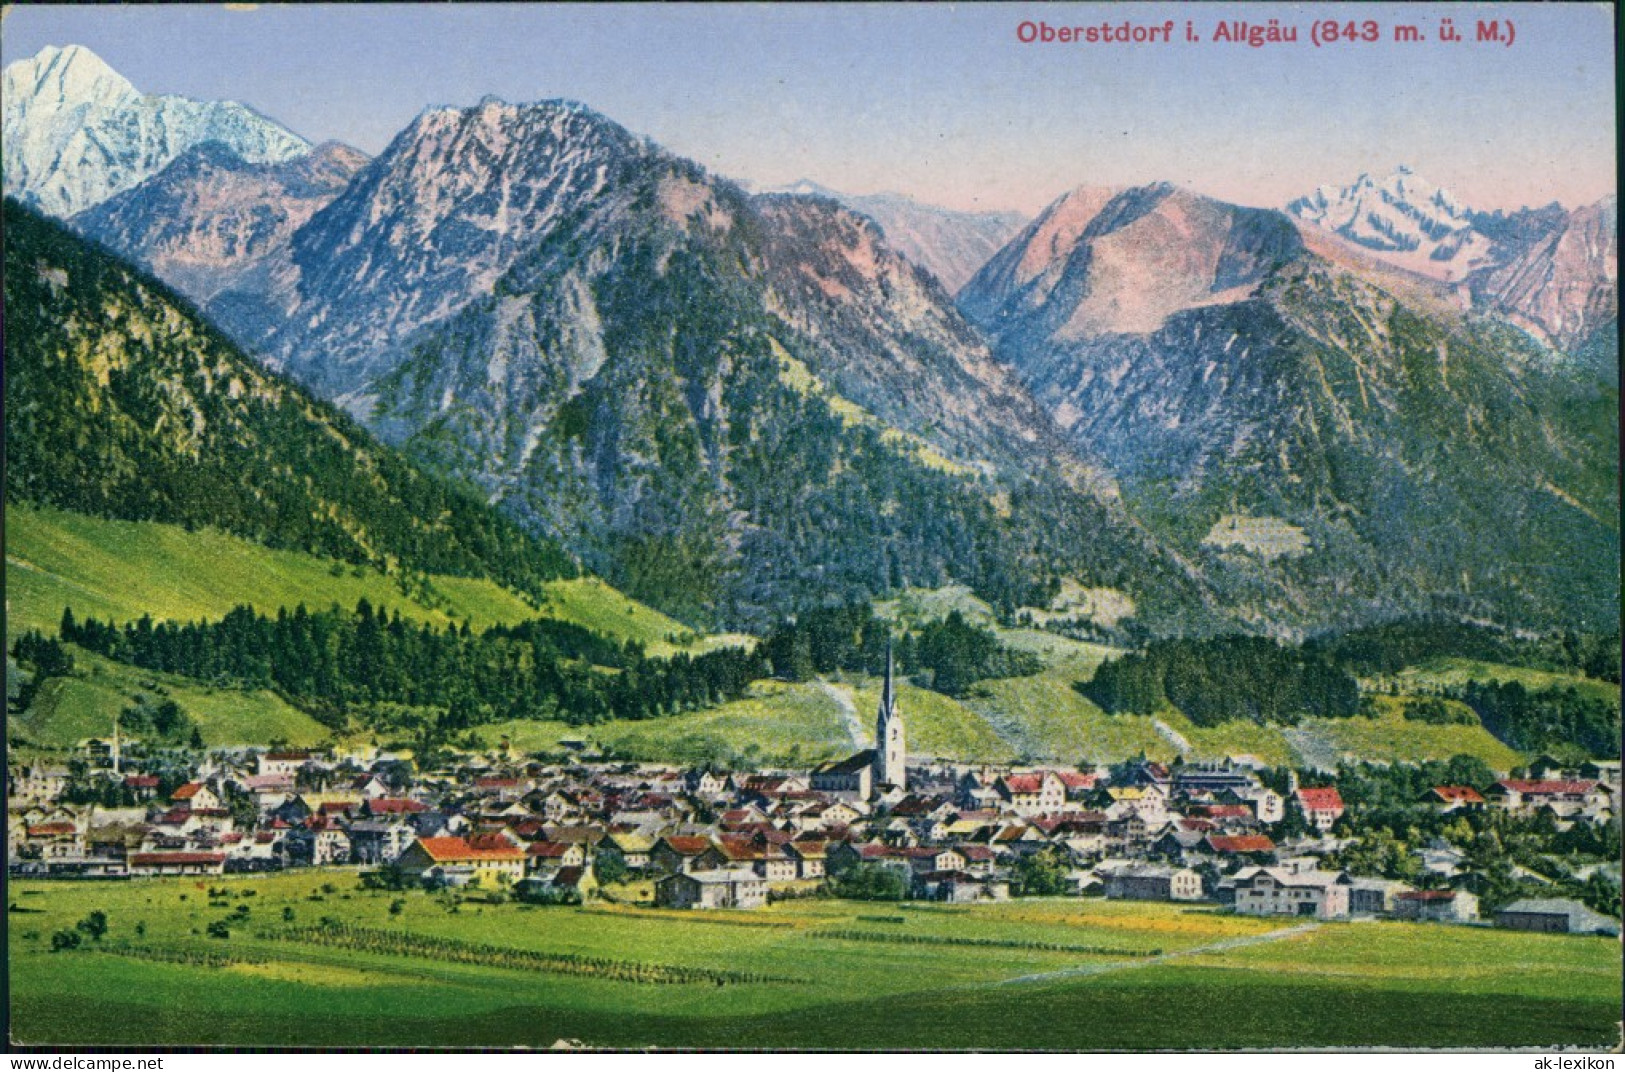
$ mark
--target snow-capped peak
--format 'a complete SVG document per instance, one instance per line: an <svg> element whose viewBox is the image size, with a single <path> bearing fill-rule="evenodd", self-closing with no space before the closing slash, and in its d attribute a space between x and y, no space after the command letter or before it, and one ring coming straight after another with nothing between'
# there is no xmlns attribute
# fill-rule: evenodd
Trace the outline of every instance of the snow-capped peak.
<svg viewBox="0 0 1625 1072"><path fill-rule="evenodd" d="M62 48L47 46L34 56L7 67L5 74L5 91L8 101L23 97L70 106L83 103L114 104L140 96L134 86L110 67L92 51L79 45L69 45Z"/></svg>
<svg viewBox="0 0 1625 1072"><path fill-rule="evenodd" d="M1430 182L1407 164L1400 164L1379 183L1363 172L1348 186L1323 185L1308 196L1292 201L1286 208L1292 216L1334 232L1349 241L1431 274L1456 279L1485 254L1486 242L1472 230L1470 210L1450 192Z"/></svg>
<svg viewBox="0 0 1625 1072"><path fill-rule="evenodd" d="M64 218L95 205L157 173L187 149L207 141L219 141L245 160L256 163L278 162L305 154L311 148L305 140L237 102L199 102L176 96L144 95L92 51L76 44L63 47L48 46L34 56L9 65L0 76L0 94L3 98L3 162L5 191Z"/></svg>

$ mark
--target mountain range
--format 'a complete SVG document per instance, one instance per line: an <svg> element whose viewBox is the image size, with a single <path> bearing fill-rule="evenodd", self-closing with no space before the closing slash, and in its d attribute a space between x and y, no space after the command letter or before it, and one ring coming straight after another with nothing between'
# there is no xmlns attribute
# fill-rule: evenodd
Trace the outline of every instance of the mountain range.
<svg viewBox="0 0 1625 1072"><path fill-rule="evenodd" d="M696 624L756 627L795 606L959 580L1006 609L1043 605L1064 579L1121 592L1153 633L1243 628L1290 634L1426 611L1534 627L1612 628L1618 617L1617 252L1615 205L1478 213L1409 171L1320 190L1280 211L1229 205L1168 184L1066 193L1033 220L935 209L898 197L848 197L810 186L754 195L573 102L482 103L424 111L374 159L342 146L275 141L246 107L194 105L191 114L249 116L258 143L225 123L193 122L187 143L126 138L103 158L77 150L73 127L156 108L83 49L58 49L7 68L5 188L165 279L265 366L340 404L423 468L453 479L627 591Z"/></svg>
<svg viewBox="0 0 1625 1072"><path fill-rule="evenodd" d="M1617 589L1616 393L1504 322L1467 314L1418 288L1398 297L1382 276L1312 250L1285 214L1222 204L1168 185L1115 191L1081 188L1055 202L966 286L960 304L1072 440L1100 452L1133 513L1182 554L1194 556L1226 605L1260 613L1260 623L1292 620L1304 609L1357 621L1382 609L1492 617L1514 605L1533 617L1577 617L1598 625L1611 620Z"/></svg>
<svg viewBox="0 0 1625 1072"><path fill-rule="evenodd" d="M430 573L497 578L517 591L536 593L547 580L577 572L572 558L452 484L420 470L329 405L250 360L163 283L8 197L4 206L6 458L8 498L97 516L214 528L265 544L377 568L407 582Z"/></svg>
<svg viewBox="0 0 1625 1072"><path fill-rule="evenodd" d="M1617 377L1617 194L1570 211L1557 204L1508 212L1478 212L1402 165L1380 183L1363 174L1347 187L1325 186L1287 205L1288 214L1374 255L1384 263L1451 285L1458 300L1474 309L1493 312L1562 351L1584 355L1592 366Z"/></svg>

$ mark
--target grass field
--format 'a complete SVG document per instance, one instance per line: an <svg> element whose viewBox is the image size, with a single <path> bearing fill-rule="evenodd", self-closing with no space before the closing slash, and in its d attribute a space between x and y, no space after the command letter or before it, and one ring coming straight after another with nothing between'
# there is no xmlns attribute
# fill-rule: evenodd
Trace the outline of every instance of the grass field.
<svg viewBox="0 0 1625 1072"><path fill-rule="evenodd" d="M1187 740L1192 747L1191 757L1202 759L1220 759L1227 755L1251 754L1269 763L1279 765L1289 764L1295 759L1293 749L1279 727L1272 725L1261 725L1248 721L1233 721L1214 726L1198 727L1176 709L1167 706L1159 715L1163 722Z"/></svg>
<svg viewBox="0 0 1625 1072"><path fill-rule="evenodd" d="M303 603L313 608L353 607L360 598L401 610L403 615L441 625L468 618L478 627L536 616L519 597L490 582L436 577L430 582L444 598L444 607L432 608L408 598L391 579L375 571L297 553L273 550L211 530L188 532L179 526L103 520L73 513L8 504L6 520L6 573L9 635L30 627L54 632L66 605L78 616L127 621L149 612L155 619L184 620L220 617L234 606L246 603L266 612Z"/></svg>
<svg viewBox="0 0 1625 1072"><path fill-rule="evenodd" d="M640 759L674 762L704 762L713 756L753 752L765 763L810 763L849 753L854 747L840 702L818 684L759 681L752 686L752 695L708 710L641 722L614 722L576 728L562 722L521 721L496 723L479 728L480 737L493 745L506 735L514 748L523 751L557 751L560 739L575 739L602 746L610 746Z"/></svg>
<svg viewBox="0 0 1625 1072"><path fill-rule="evenodd" d="M620 639L643 643L650 654L663 655L680 649L698 652L723 644L750 642L739 636L698 637L680 623L629 598L596 578L557 581L546 585L546 597L536 609L518 595L488 580L435 576L429 582L437 598L431 604L408 597L394 580L376 571L293 552L277 551L225 534L156 523L111 521L68 512L8 504L6 515L7 640L30 628L54 633L67 606L78 616L125 622L147 614L169 620L217 619L236 605L249 604L266 613L303 603L309 608L352 607L363 598L415 620L441 625L468 620L477 629L544 616L569 621Z"/></svg>
<svg viewBox="0 0 1625 1072"><path fill-rule="evenodd" d="M1270 517L1254 517L1242 515L1223 515L1202 540L1203 545L1222 549L1238 547L1267 560L1278 557L1302 555L1311 551L1311 544L1303 529L1281 519Z"/></svg>
<svg viewBox="0 0 1625 1072"><path fill-rule="evenodd" d="M303 873L255 879L153 880L117 884L13 882L9 933L13 1038L23 1043L459 1046L548 1046L561 1038L609 1047L838 1048L1211 1049L1387 1045L1399 1047L1612 1046L1622 991L1617 943L1599 939L1406 924L1328 924L1309 929L1171 905L1045 900L976 907L907 907L823 901L789 902L751 913L680 913L595 906L582 909L462 904L454 914L435 896L358 891L353 872ZM275 937L324 916L390 934L396 946L340 947L317 936ZM96 908L107 913L106 951L49 952L50 936ZM571 958L603 958L678 982L621 982L603 967L580 968ZM413 951L437 940L494 947L473 963ZM250 914L224 941L203 936L204 928L246 904ZM494 954L548 958L553 967L518 969L488 959ZM228 891L210 905L208 887ZM772 978L741 982L736 972Z"/></svg>
<svg viewBox="0 0 1625 1072"><path fill-rule="evenodd" d="M316 745L329 737L328 729L268 691L247 692L210 688L189 679L148 671L109 660L75 649L75 676L49 680L28 710L12 717L7 731L45 749L66 749L87 738L109 736L114 717L138 697L173 699L198 726L205 744L211 747L265 743L277 738L297 747Z"/></svg>
<svg viewBox="0 0 1625 1072"><path fill-rule="evenodd" d="M1573 687L1582 694L1617 703L1621 700L1620 685L1570 673L1559 673L1466 659L1440 658L1403 671L1396 677L1402 691L1428 692L1440 687L1462 687L1469 681L1492 682L1518 681L1530 690L1541 690L1557 687Z"/></svg>
<svg viewBox="0 0 1625 1072"><path fill-rule="evenodd" d="M983 682L975 695L965 701L965 706L985 719L1020 756L1036 760L1115 762L1144 753L1154 758L1171 759L1176 751L1157 734L1149 717L1108 715L1074 688L1073 683L1090 677L1106 649L1099 649L1085 657L1062 662L1035 676Z"/></svg>
<svg viewBox="0 0 1625 1072"><path fill-rule="evenodd" d="M959 760L997 762L1016 758L1016 753L987 720L956 699L916 687L905 682L897 687L896 703L906 725L906 744L908 752ZM833 686L849 696L866 732L871 734L879 703L881 681L877 678L869 678L856 685L843 683Z"/></svg>
<svg viewBox="0 0 1625 1072"><path fill-rule="evenodd" d="M1298 728L1317 746L1337 755L1381 762L1418 762L1424 760L1447 760L1456 755L1468 755L1481 759L1495 771L1507 772L1525 762L1527 757L1504 744L1479 725L1433 725L1403 718L1405 703L1401 698L1377 696L1372 698L1380 713L1377 719L1360 718L1307 720Z"/></svg>

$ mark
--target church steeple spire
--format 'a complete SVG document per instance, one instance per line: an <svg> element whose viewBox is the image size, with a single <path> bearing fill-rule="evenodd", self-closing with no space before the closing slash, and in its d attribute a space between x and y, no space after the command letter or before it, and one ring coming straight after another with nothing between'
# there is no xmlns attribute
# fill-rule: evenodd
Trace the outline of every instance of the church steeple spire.
<svg viewBox="0 0 1625 1072"><path fill-rule="evenodd" d="M887 662L877 716L873 771L874 782L878 785L893 785L906 789L906 764L904 730L901 715L897 712L894 678L894 656L892 643L888 639Z"/></svg>
<svg viewBox="0 0 1625 1072"><path fill-rule="evenodd" d="M888 639L887 658L880 707L882 713L892 712L895 707L895 699L893 679L894 669L894 657L892 640Z"/></svg>

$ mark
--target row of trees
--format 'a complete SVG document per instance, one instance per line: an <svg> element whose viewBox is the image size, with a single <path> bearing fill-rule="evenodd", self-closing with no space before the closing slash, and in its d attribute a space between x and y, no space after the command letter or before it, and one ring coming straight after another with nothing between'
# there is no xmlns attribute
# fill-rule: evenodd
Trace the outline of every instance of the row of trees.
<svg viewBox="0 0 1625 1072"><path fill-rule="evenodd" d="M669 659L647 658L636 645L621 646L569 623L540 620L483 631L410 623L362 600L353 611L279 610L274 619L240 606L215 623L154 623L148 616L121 627L91 619L78 623L69 609L63 616L60 638L99 654L145 668L241 688L273 688L331 723L352 706L391 703L444 709L441 729L453 733L486 722L512 718L557 718L575 724L659 717L738 698L764 670L761 658L743 648L728 648L692 657L683 652Z"/></svg>
<svg viewBox="0 0 1625 1072"><path fill-rule="evenodd" d="M1391 674L1434 658L1447 657L1484 660L1553 671L1578 671L1591 677L1616 683L1620 681L1621 652L1620 633L1584 635L1570 631L1540 638L1523 637L1496 627L1441 618L1422 618L1386 623L1312 640L1304 646L1362 675Z"/></svg>
<svg viewBox="0 0 1625 1072"><path fill-rule="evenodd" d="M1004 646L992 631L969 622L956 610L892 641L890 624L876 616L868 603L851 603L844 606L813 609L778 627L763 642L761 650L776 676L798 681L837 671L879 673L884 667L889 643L899 671L919 676L920 683L950 695L962 695L980 680L1034 674L1043 668L1037 656Z"/></svg>
<svg viewBox="0 0 1625 1072"><path fill-rule="evenodd" d="M1152 714L1165 703L1175 705L1198 727L1239 720L1292 725L1306 717L1350 717L1360 712L1360 696L1356 679L1325 656L1258 637L1230 636L1211 639L1156 641L1143 650L1102 665L1091 681L1076 687L1109 713Z"/></svg>
<svg viewBox="0 0 1625 1072"><path fill-rule="evenodd" d="M1620 756L1621 714L1618 701L1582 694L1571 685L1532 691L1516 681L1498 683L1469 682L1459 696L1474 711L1486 729L1513 748L1528 752L1572 750L1577 747L1592 755L1616 757Z"/></svg>

